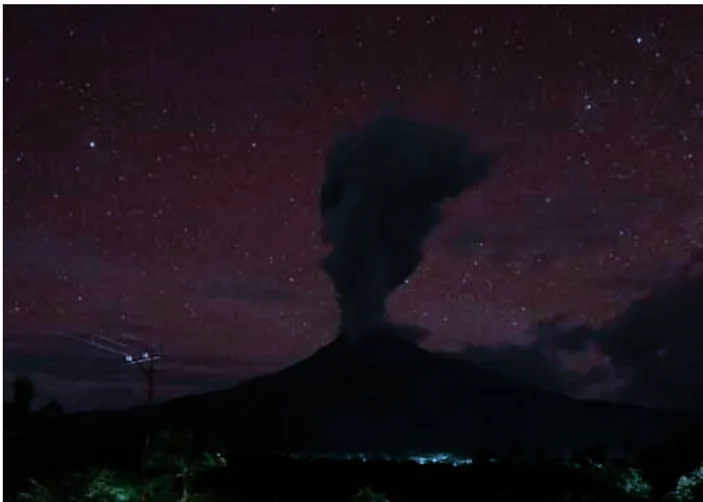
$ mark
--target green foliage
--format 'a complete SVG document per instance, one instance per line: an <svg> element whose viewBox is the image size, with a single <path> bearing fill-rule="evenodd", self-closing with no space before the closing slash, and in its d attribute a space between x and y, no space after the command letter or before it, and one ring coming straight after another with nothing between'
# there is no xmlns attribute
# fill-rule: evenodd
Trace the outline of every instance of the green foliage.
<svg viewBox="0 0 703 502"><path fill-rule="evenodd" d="M636 499L645 500L649 498L651 494L651 485L644 479L640 470L633 468L627 468L622 470L617 471L615 475L615 482L617 487L625 493Z"/></svg>
<svg viewBox="0 0 703 502"><path fill-rule="evenodd" d="M675 490L667 494L666 501L690 501L703 500L703 463L699 467L689 474L681 476L678 481Z"/></svg>
<svg viewBox="0 0 703 502"><path fill-rule="evenodd" d="M568 463L569 467L591 478L593 483L601 486L603 491L625 494L631 499L638 500L645 500L649 498L651 494L651 486L645 479L642 474L641 470L626 466L621 466L595 461L590 456L584 455L577 455Z"/></svg>
<svg viewBox="0 0 703 502"><path fill-rule="evenodd" d="M117 471L106 469L91 469L85 474L84 478L86 482L82 488L81 492L85 499L103 502L129 502L139 500L142 487L137 483L131 477Z"/></svg>
<svg viewBox="0 0 703 502"><path fill-rule="evenodd" d="M198 474L213 468L226 466L226 461L222 455L198 451L195 447L195 436L190 432L175 434L169 430L165 430L158 435L155 444L155 451L147 458L147 467L153 472L158 473L155 479L169 480L169 488L173 488L176 479L181 479L181 501L185 502L189 499L192 480Z"/></svg>
<svg viewBox="0 0 703 502"><path fill-rule="evenodd" d="M192 487L197 475L209 470L227 465L222 455L204 452L192 433L183 432L179 433L167 430L157 435L152 443L152 447L145 459L144 469L140 474L108 469L89 469L73 476L66 477L56 486L47 487L32 478L29 490L19 494L19 500L30 502L51 502L55 501L136 502L144 500L151 502L189 502L202 499L202 495L192 493ZM566 484L551 491L553 497L564 496L563 501L586 500L610 501L635 500L651 500L653 489L643 476L641 471L623 463L606 461L598 462L586 453L575 457L565 464L551 460L536 462L528 467L540 473L550 472L563 474ZM665 502L694 501L703 499L703 463L696 470L679 478L676 488L666 496ZM357 491L350 502L389 502L386 495L375 491L367 485ZM505 477L515 473L511 469L521 469L519 464L487 462L474 467L481 470L493 465L497 469L506 468Z"/></svg>
<svg viewBox="0 0 703 502"><path fill-rule="evenodd" d="M137 502L146 499L152 502L179 500L185 502L193 498L190 493L190 486L195 476L210 469L227 465L222 454L215 454L199 451L195 448L193 435L189 433L175 435L167 431L157 436L153 449L147 460L147 470L142 475L105 468L92 468L66 477L56 486L47 487L34 479L30 480L30 489L19 494L19 500L30 502L50 502L54 500L109 502ZM179 478L181 482L179 493L175 494L174 489Z"/></svg>
<svg viewBox="0 0 703 502"><path fill-rule="evenodd" d="M160 501L173 500L172 492L173 486L173 476L163 475L145 478L135 474L109 469L91 469L73 476L73 486L69 487L72 500L104 502L138 502L144 496L151 501Z"/></svg>
<svg viewBox="0 0 703 502"><path fill-rule="evenodd" d="M122 472L106 469L93 469L77 477L82 480L80 492L85 500L94 500L100 502L125 502L140 501L144 495L151 501L173 500L176 479L181 479L180 501L185 502L190 498L190 486L194 477L199 473L226 464L222 455L196 451L194 447L194 437L192 433L174 434L170 431L163 431L156 438L146 463L147 469L145 476L130 475Z"/></svg>
<svg viewBox="0 0 703 502"><path fill-rule="evenodd" d="M51 502L53 499L52 495L49 489L34 479L30 479L30 487L29 491L25 492L20 492L18 496L19 500L30 502Z"/></svg>
<svg viewBox="0 0 703 502"><path fill-rule="evenodd" d="M385 494L373 491L368 485L359 489L352 499L352 502L389 502Z"/></svg>
<svg viewBox="0 0 703 502"><path fill-rule="evenodd" d="M226 466L223 455L198 451L195 447L193 434L189 432L177 435L168 430L158 434L153 453L148 458L147 465L152 468L174 471L182 475L193 474L217 467Z"/></svg>

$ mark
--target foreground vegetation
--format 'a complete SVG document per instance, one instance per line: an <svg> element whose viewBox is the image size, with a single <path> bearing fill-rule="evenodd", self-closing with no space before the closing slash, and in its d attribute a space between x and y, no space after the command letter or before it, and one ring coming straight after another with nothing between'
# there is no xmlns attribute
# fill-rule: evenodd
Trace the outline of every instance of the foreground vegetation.
<svg viewBox="0 0 703 502"><path fill-rule="evenodd" d="M549 458L539 452L510 459L496 459L486 453L470 461L455 462L447 455L403 460L376 460L360 457L341 459L256 453L223 454L209 451L195 434L181 428L162 427L158 432L146 427L136 450L115 443L106 451L102 445L66 443L59 406L32 411L33 389L30 381L17 381L14 403L6 404L4 439L5 473L4 501L64 502L203 501L286 501L299 500L328 502L493 501L523 500L536 497L543 502L599 501L703 501L703 452L688 448L686 443L674 442L655 451L642 452L637 459L629 462L608 461L596 449L566 459Z"/></svg>
<svg viewBox="0 0 703 502"><path fill-rule="evenodd" d="M415 466L425 470L426 482L423 488L413 493L401 484L393 486L399 479L382 481L376 471L376 482L364 485L352 492L349 474L333 481L321 475L331 466L308 462L310 472L319 471L317 476L302 476L309 483L307 495L300 489L300 481L290 483L287 498L286 477L300 475L300 466L292 467L286 472L276 468L270 474L269 484L283 483L279 490L272 486L265 487L243 480L241 476L230 476L223 458L217 455L202 455L193 463L181 457L164 458L166 463L144 476L138 472L122 471L106 468L94 468L45 483L30 478L22 490L5 499L39 502L73 501L127 502L145 500L162 501L287 500L340 500L356 502L369 502L423 500L523 500L526 496L537 497L544 501L610 501L661 500L669 502L703 500L703 464L689 474L679 477L673 488L663 497L654 498L651 486L637 469L611 466L610 468L593 463L589 466L561 468L557 465L519 466L498 462L490 469L485 466L474 466L475 472L464 471L466 484L456 479L450 481L447 470L463 468L446 466ZM373 465L368 471L397 470L390 478L398 478L403 467L411 481L412 466ZM369 477L349 463L346 468L357 472L359 478ZM255 478L259 483L266 474L262 470ZM483 477L487 483L476 483L478 477ZM212 470L221 470L218 476L212 476ZM428 485L434 482L436 486L434 490ZM235 479L238 486L231 486Z"/></svg>
<svg viewBox="0 0 703 502"><path fill-rule="evenodd" d="M110 466L91 466L70 472L67 466L62 471L38 467L39 477L26 472L26 478L15 486L15 492L5 494L5 500L43 502L72 501L124 502L141 501L265 501L284 500L378 502L472 500L481 501L522 500L526 497L537 497L542 501L620 501L651 500L672 502L703 500L703 463L686 473L674 477L669 469L656 469L656 465L640 467L618 462L598 462L587 456L564 461L542 459L529 462L502 461L488 458L461 465L439 463L422 465L412 461L294 458L281 455L241 456L202 452L191 448L192 435L164 432L157 435L148 456L141 466L121 468ZM6 464L13 461L6 456Z"/></svg>

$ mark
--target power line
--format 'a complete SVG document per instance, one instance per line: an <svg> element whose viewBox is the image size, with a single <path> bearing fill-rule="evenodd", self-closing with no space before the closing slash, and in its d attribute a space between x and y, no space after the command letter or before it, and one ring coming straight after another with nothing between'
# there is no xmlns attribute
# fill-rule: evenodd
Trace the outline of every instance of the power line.
<svg viewBox="0 0 703 502"><path fill-rule="evenodd" d="M111 354L119 355L125 365L138 367L147 380L147 395L146 406L150 406L153 400L156 368L155 363L163 359L163 351L162 346L154 347L128 333L121 333L119 339L111 338L102 335L80 334L67 334L63 336Z"/></svg>
<svg viewBox="0 0 703 502"><path fill-rule="evenodd" d="M73 334L65 335L69 338L109 353L119 355L125 365L132 366L136 365L147 379L147 397L145 405L146 422L144 443L142 451L142 475L146 478L151 439L151 422L149 414L154 395L155 371L155 363L163 359L163 352L161 344L158 348L152 346L128 333L121 333L119 341L102 335L77 335ZM147 496L146 487L141 494L141 500L145 501ZM131 346L128 342L133 342Z"/></svg>

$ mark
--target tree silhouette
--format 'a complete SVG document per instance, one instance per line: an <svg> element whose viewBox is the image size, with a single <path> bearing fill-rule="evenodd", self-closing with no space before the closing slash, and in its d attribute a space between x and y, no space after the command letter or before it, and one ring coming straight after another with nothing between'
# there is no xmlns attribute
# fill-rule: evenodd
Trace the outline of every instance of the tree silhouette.
<svg viewBox="0 0 703 502"><path fill-rule="evenodd" d="M35 397L35 388L31 378L25 376L15 377L13 384L13 400L9 405L7 410L6 427L14 434L22 434L27 425L30 418L32 405Z"/></svg>
<svg viewBox="0 0 703 502"><path fill-rule="evenodd" d="M36 396L35 387L33 382L30 377L25 376L21 376L14 379L13 386L14 406L17 412L23 415L28 415L31 410L31 406Z"/></svg>
<svg viewBox="0 0 703 502"><path fill-rule="evenodd" d="M45 486L34 479L30 479L30 486L29 490L18 493L18 500L33 502L51 502L53 499L52 495L49 489Z"/></svg>
<svg viewBox="0 0 703 502"><path fill-rule="evenodd" d="M197 474L210 469L227 465L222 455L203 452L197 447L195 435L191 431L177 432L166 430L160 433L156 442L156 450L149 456L148 466L162 474L156 478L170 480L169 484L173 486L177 480L180 485L180 502L186 502L191 494L191 484Z"/></svg>
<svg viewBox="0 0 703 502"><path fill-rule="evenodd" d="M55 400L51 400L39 409L38 412L43 416L51 418L58 417L63 415L64 411L62 406Z"/></svg>
<svg viewBox="0 0 703 502"><path fill-rule="evenodd" d="M357 493L353 496L352 502L388 502L388 499L384 493L374 492L370 487L366 486L359 489Z"/></svg>

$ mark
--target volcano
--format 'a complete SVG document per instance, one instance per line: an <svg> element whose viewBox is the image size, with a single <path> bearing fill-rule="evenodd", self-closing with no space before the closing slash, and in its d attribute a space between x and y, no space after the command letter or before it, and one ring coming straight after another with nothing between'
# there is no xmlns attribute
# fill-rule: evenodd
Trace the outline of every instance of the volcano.
<svg viewBox="0 0 703 502"><path fill-rule="evenodd" d="M661 441L673 430L683 434L694 426L697 417L607 402L576 400L562 395L528 387L507 377L477 368L465 362L427 351L414 342L415 333L402 328L388 326L352 342L339 338L298 363L273 374L252 379L226 390L176 399L158 407L155 413L162 425L178 423L200 432L207 443L221 451L231 450L274 451L294 453L391 455L396 457L440 452L469 457L483 451L505 456L517 450L562 455L597 447L614 456L623 456Z"/></svg>

